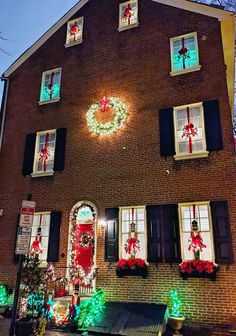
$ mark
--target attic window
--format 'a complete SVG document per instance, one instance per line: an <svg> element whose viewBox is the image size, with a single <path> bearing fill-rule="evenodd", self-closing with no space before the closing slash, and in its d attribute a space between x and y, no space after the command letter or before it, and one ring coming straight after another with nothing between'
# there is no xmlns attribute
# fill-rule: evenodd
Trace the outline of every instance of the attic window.
<svg viewBox="0 0 236 336"><path fill-rule="evenodd" d="M171 74L172 76L176 75L190 72L200 70L201 66L199 64L199 57L198 48L197 33L196 32L176 37L170 39L171 51L171 60L172 70Z"/></svg>
<svg viewBox="0 0 236 336"><path fill-rule="evenodd" d="M48 70L50 71L43 72L42 77L39 105L56 102L60 100L60 96L61 76L61 68L57 68L59 69Z"/></svg>
<svg viewBox="0 0 236 336"><path fill-rule="evenodd" d="M68 21L67 26L66 42L65 47L69 47L82 43L83 27L83 17L79 17L81 18L78 18Z"/></svg>
<svg viewBox="0 0 236 336"><path fill-rule="evenodd" d="M119 11L119 26L118 30L121 31L136 27L138 26L138 0L131 0L120 4Z"/></svg>

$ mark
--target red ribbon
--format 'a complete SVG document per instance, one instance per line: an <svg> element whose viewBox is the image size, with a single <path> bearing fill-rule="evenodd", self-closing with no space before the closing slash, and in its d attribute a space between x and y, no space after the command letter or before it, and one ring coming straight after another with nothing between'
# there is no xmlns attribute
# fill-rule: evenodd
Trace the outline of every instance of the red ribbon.
<svg viewBox="0 0 236 336"><path fill-rule="evenodd" d="M189 107L187 107L187 123L184 128L182 136L182 138L185 137L189 140L189 153L192 153L192 137L196 136L197 134L197 129L190 121L190 114Z"/></svg>
<svg viewBox="0 0 236 336"><path fill-rule="evenodd" d="M74 40L75 43L76 40L76 33L77 35L80 30L77 24L77 22L76 22L71 26L70 30L70 34L73 36Z"/></svg>
<svg viewBox="0 0 236 336"><path fill-rule="evenodd" d="M49 134L47 133L46 135L44 148L42 149L40 153L40 156L39 161L40 159L43 163L43 168L44 172L46 172L47 166L47 162L49 158L50 154L49 153L48 147L49 143Z"/></svg>
<svg viewBox="0 0 236 336"><path fill-rule="evenodd" d="M126 246L125 250L127 254L131 254L132 249L139 249L139 246L137 244L137 239L134 237L133 237L127 240L127 242L128 246L127 244L127 248Z"/></svg>
<svg viewBox="0 0 236 336"><path fill-rule="evenodd" d="M53 79L55 74L53 73L55 72L52 72L50 78L50 83L48 85L48 89L50 92L49 94L50 98L51 99L52 99L53 89Z"/></svg>
<svg viewBox="0 0 236 336"><path fill-rule="evenodd" d="M197 218L196 217L196 206L197 205L193 204L193 219Z"/></svg>
<svg viewBox="0 0 236 336"><path fill-rule="evenodd" d="M186 39L182 38L182 48L180 49L178 53L179 53L179 58L182 57L183 63L183 69L187 68L186 67L185 62L186 57L187 59L187 54L188 50L185 46L185 40Z"/></svg>
<svg viewBox="0 0 236 336"><path fill-rule="evenodd" d="M128 24L130 24L131 19L131 15L132 9L129 3L128 6L125 10L124 13L124 18L128 20Z"/></svg>
<svg viewBox="0 0 236 336"><path fill-rule="evenodd" d="M106 112L108 110L108 106L110 102L109 98L106 96L105 96L101 99L100 100L101 110L102 112Z"/></svg>

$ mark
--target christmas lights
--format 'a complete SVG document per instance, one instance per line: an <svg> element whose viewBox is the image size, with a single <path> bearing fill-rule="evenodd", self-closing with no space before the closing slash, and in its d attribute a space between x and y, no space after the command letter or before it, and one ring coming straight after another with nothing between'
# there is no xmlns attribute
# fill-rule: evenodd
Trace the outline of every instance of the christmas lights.
<svg viewBox="0 0 236 336"><path fill-rule="evenodd" d="M183 303L182 302L177 291L171 290L170 293L170 297L169 308L171 313L170 315L174 317L178 317L182 316L181 313L181 308Z"/></svg>
<svg viewBox="0 0 236 336"><path fill-rule="evenodd" d="M7 301L8 295L6 286L1 284L0 287L0 305L6 305L7 303Z"/></svg>
<svg viewBox="0 0 236 336"><path fill-rule="evenodd" d="M95 115L101 106L100 102L97 102L91 106L87 113L87 123L91 132L98 135L108 135L120 129L124 124L128 114L128 111L125 105L118 98L114 97L107 97L107 101L110 103L105 106L108 107L113 108L115 111L114 117L112 121L106 122L104 123L98 122Z"/></svg>

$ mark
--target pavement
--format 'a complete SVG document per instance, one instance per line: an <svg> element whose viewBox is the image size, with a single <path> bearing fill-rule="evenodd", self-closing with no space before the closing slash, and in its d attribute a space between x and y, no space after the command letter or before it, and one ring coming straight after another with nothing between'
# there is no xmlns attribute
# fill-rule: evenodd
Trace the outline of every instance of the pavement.
<svg viewBox="0 0 236 336"><path fill-rule="evenodd" d="M0 336L7 336L9 335L10 319L0 318ZM78 334L70 333L66 333L59 331L46 331L46 336L78 336Z"/></svg>

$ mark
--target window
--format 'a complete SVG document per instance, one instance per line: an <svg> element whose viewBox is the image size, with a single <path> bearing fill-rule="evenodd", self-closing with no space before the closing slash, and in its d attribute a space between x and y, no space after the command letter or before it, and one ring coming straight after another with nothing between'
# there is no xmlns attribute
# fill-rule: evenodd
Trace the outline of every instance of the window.
<svg viewBox="0 0 236 336"><path fill-rule="evenodd" d="M198 230L202 239L202 249L200 249L200 256L199 256L201 260L214 261L214 256L213 237L210 210L209 202L205 202L203 203L183 204L179 204L180 230L181 241L182 257L182 261L190 260L194 260L194 254L193 250L191 246L191 233L195 229L195 238ZM195 222L195 227L193 223L193 222Z"/></svg>
<svg viewBox="0 0 236 336"><path fill-rule="evenodd" d="M120 245L119 243L120 249L120 258L125 258L125 259L129 258L130 254L126 253L125 246L127 244L127 240L133 236L138 239L140 248L137 251L136 257L139 258L146 259L147 255L147 248L146 225L146 211L144 205L139 207L134 207L120 208ZM136 224L132 227L131 223Z"/></svg>
<svg viewBox="0 0 236 336"><path fill-rule="evenodd" d="M183 73L200 70L201 66L199 64L198 44L197 39L197 33L188 34L170 39L171 51L171 58L172 70L171 75L177 75Z"/></svg>
<svg viewBox="0 0 236 336"><path fill-rule="evenodd" d="M202 103L185 106L175 107L174 110L175 137L175 148L176 154L175 159L187 159L193 157L203 157L208 155L206 148L205 129L204 125L203 108Z"/></svg>
<svg viewBox="0 0 236 336"><path fill-rule="evenodd" d="M52 70L44 72L43 71L41 87L40 98L39 104L41 105L47 103L55 102L60 100L60 96L61 76L61 68Z"/></svg>
<svg viewBox="0 0 236 336"><path fill-rule="evenodd" d="M130 28L137 27L138 25L138 1L136 0L132 0L120 4L119 15L119 31L125 30Z"/></svg>
<svg viewBox="0 0 236 336"><path fill-rule="evenodd" d="M55 152L56 136L56 130L50 130L52 131L39 132L37 133L35 147L34 163L33 172L33 176L42 175L52 175L53 173L54 161Z"/></svg>
<svg viewBox="0 0 236 336"><path fill-rule="evenodd" d="M83 27L83 17L81 17L76 19L70 20L67 24L67 29L66 42L65 47L69 47L74 45L82 43Z"/></svg>
<svg viewBox="0 0 236 336"><path fill-rule="evenodd" d="M31 253L35 252L36 254L38 251L39 258L42 262L47 260L48 252L49 235L50 219L50 213L48 212L46 213L35 213L33 222L31 239L30 246L30 251Z"/></svg>

